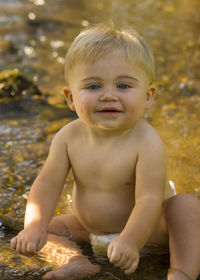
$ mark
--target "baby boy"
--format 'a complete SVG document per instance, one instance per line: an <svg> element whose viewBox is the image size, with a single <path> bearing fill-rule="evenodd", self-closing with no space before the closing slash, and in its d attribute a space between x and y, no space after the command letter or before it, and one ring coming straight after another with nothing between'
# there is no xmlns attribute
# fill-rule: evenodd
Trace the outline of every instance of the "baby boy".
<svg viewBox="0 0 200 280"><path fill-rule="evenodd" d="M49 237L55 236L65 238L67 247L77 248L75 244L66 237L70 235L75 242L90 242L92 238L100 236L112 236L107 249L107 256L111 262L122 269L127 274L133 273L138 266L140 250L146 245L153 244L170 247L170 267L168 271L167 280L181 280L196 279L200 272L200 210L199 201L191 195L185 194L175 195L168 181L165 149L162 141L155 130L144 118L145 111L149 109L153 102L156 91L153 84L154 76L154 64L151 52L145 41L132 29L128 30L121 30L100 24L83 31L77 36L68 51L66 58L66 78L67 84L64 90L65 98L71 110L76 111L78 118L65 126L56 134L52 142L48 157L40 173L34 182L29 195L26 211L24 229L11 241L11 245L17 252L25 254L35 254L44 247ZM94 265L77 249L74 254L67 258L65 264L54 271L48 272L43 279L75 279L88 274L97 272L98 268ZM62 191L66 178L71 169L74 179L72 214L53 217L55 208Z"/></svg>

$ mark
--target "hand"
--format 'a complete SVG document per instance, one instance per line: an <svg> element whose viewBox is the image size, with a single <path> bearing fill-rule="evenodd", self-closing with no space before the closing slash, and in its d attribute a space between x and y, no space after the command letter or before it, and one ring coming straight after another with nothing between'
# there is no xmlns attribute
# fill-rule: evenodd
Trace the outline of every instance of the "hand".
<svg viewBox="0 0 200 280"><path fill-rule="evenodd" d="M39 229L35 227L36 228L27 228L23 230L15 237L11 240L11 248L22 254L27 255L37 254L46 243L47 239L47 232L44 230Z"/></svg>
<svg viewBox="0 0 200 280"><path fill-rule="evenodd" d="M120 238L120 235L119 237L109 244L107 252L110 262L114 264L124 270L126 274L130 274L134 272L137 268L139 261L139 252L137 248L133 246L124 238Z"/></svg>

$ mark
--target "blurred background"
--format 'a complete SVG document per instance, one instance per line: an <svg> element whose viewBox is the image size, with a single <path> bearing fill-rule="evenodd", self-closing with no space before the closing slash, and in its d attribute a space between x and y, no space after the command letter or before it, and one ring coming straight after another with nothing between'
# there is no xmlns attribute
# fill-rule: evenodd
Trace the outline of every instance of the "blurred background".
<svg viewBox="0 0 200 280"><path fill-rule="evenodd" d="M50 142L54 134L64 125L73 119L74 115L70 112L65 103L62 92L65 84L64 77L64 58L69 45L80 30L92 23L107 22L111 20L122 26L133 26L146 40L152 49L155 58L156 70L156 83L158 91L154 106L148 116L149 121L153 124L165 143L168 155L169 171L169 178L174 181L178 193L188 192L200 198L200 117L200 31L200 7L198 0L118 0L112 1L106 0L0 0L0 167L0 230L3 259L8 261L11 254L5 241L4 226L18 230L22 224L27 194L34 179L47 155ZM68 189L64 189L64 194L56 212L70 211L72 180L71 174L68 179Z"/></svg>

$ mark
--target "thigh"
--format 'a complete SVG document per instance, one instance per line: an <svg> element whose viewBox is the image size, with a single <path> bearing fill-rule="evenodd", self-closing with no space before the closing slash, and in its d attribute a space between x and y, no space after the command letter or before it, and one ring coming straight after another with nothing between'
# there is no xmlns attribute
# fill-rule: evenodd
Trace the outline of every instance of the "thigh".
<svg viewBox="0 0 200 280"><path fill-rule="evenodd" d="M194 224L197 224L200 219L200 205L199 200L195 197L189 194L177 194L166 200L163 204L161 215L157 225L151 237L147 243L156 243L162 245L167 245L169 242L169 225L173 230L174 234L181 235L185 231L187 225L187 231L191 230L191 235L193 231Z"/></svg>
<svg viewBox="0 0 200 280"><path fill-rule="evenodd" d="M74 215L70 214L66 215L62 215L53 217L48 226L48 233L55 234L55 235L68 236L72 237L74 241L79 242L90 242L89 235L90 233L86 230L84 228L79 222Z"/></svg>

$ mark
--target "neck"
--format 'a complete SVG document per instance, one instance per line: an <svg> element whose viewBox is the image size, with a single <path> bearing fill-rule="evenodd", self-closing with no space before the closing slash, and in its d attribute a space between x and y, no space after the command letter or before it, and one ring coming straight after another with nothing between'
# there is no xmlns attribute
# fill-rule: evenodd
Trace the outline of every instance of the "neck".
<svg viewBox="0 0 200 280"><path fill-rule="evenodd" d="M120 138L124 137L130 133L133 129L133 127L130 127L118 130L106 129L102 129L94 127L87 126L88 133L91 139L98 140L116 140Z"/></svg>

